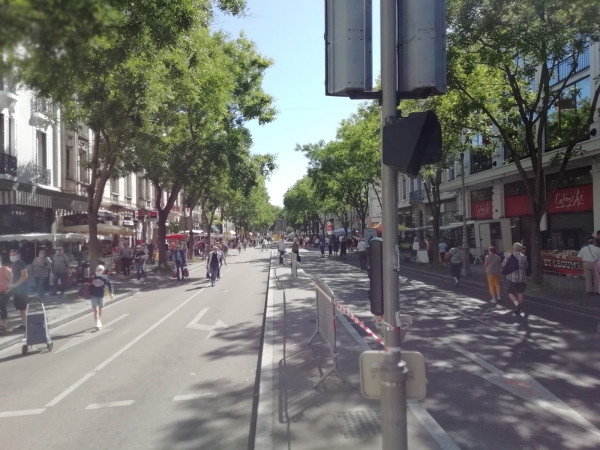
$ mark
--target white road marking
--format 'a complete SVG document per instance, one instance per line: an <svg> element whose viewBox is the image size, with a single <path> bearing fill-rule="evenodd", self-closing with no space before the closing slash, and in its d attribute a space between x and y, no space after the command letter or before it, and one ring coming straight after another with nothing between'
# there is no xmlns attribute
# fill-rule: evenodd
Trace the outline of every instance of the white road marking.
<svg viewBox="0 0 600 450"><path fill-rule="evenodd" d="M186 328L199 329L207 331L210 331L210 327L204 325L200 325L197 323L209 309L208 307L205 307L198 313L186 327Z"/></svg>
<svg viewBox="0 0 600 450"><path fill-rule="evenodd" d="M125 401L118 401L100 404L91 404L86 407L85 410L94 410L104 408L108 408L124 406L129 406L134 403L134 400L127 400Z"/></svg>
<svg viewBox="0 0 600 450"><path fill-rule="evenodd" d="M461 450L445 431L419 402L408 402L408 406L417 419L430 434L438 444L441 450Z"/></svg>
<svg viewBox="0 0 600 450"><path fill-rule="evenodd" d="M92 372L93 373L88 373L60 394L47 404L44 406L49 407L55 406L57 404L68 395L74 391L86 381L90 378L96 374Z"/></svg>
<svg viewBox="0 0 600 450"><path fill-rule="evenodd" d="M479 375L484 379L513 394L573 424L577 425L600 438L600 430L593 425L582 416L563 402L529 375L525 373L508 374L500 370L458 345L446 338L441 338L441 340L479 365L493 373Z"/></svg>
<svg viewBox="0 0 600 450"><path fill-rule="evenodd" d="M142 333L95 368L93 372L87 374L46 405L47 407L54 406L68 395L74 391L97 372L101 370L134 345L144 337L169 318L186 305L205 289L200 289L186 300Z"/></svg>
<svg viewBox="0 0 600 450"><path fill-rule="evenodd" d="M208 393L191 394L183 395L179 395L174 397L172 401L176 402L179 401L185 401L203 398L213 398L217 397L217 393L210 392Z"/></svg>
<svg viewBox="0 0 600 450"><path fill-rule="evenodd" d="M56 353L58 353L82 343L92 339L95 337L100 336L112 330L111 328L107 328L130 315L127 313L123 315L104 325L104 328L96 332L90 332L82 334L83 335L76 336L71 339L59 349Z"/></svg>
<svg viewBox="0 0 600 450"><path fill-rule="evenodd" d="M47 409L45 408L41 408L39 409L25 410L0 412L0 418L14 417L25 416L34 415L38 415L42 413Z"/></svg>
<svg viewBox="0 0 600 450"><path fill-rule="evenodd" d="M462 347L456 344L447 338L440 338L440 340L453 348L460 353L487 370L497 375L502 375L505 373L488 363L474 354L468 351Z"/></svg>

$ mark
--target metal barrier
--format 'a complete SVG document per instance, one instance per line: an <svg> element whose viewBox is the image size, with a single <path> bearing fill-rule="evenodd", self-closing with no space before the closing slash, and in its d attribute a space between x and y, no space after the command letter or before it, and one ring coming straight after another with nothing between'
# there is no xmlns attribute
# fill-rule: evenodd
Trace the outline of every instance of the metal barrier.
<svg viewBox="0 0 600 450"><path fill-rule="evenodd" d="M332 356L333 366L331 369L324 373L322 377L313 385L314 389L330 375L334 374L340 378L343 382L353 386L347 379L338 373L337 366L338 356L336 340L336 325L335 302L335 298L333 293L326 283L317 276L315 281L316 293L316 330L308 343L309 346L319 333L328 345Z"/></svg>

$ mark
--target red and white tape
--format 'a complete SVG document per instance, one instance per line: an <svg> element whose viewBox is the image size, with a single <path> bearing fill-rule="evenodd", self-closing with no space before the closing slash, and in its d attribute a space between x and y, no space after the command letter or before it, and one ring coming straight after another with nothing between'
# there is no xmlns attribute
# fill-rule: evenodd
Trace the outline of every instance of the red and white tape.
<svg viewBox="0 0 600 450"><path fill-rule="evenodd" d="M384 350L387 350L384 341L381 339L362 322L342 305L338 301L334 301L334 305L343 313L350 318L360 327L384 347Z"/></svg>

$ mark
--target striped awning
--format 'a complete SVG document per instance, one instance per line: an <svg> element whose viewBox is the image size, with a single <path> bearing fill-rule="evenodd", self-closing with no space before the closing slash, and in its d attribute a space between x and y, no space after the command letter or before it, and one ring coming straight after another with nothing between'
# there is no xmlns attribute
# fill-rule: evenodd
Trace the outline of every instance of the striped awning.
<svg viewBox="0 0 600 450"><path fill-rule="evenodd" d="M56 197L44 194L16 190L0 190L0 205L20 205L44 208L77 212L87 212L87 202L83 201Z"/></svg>

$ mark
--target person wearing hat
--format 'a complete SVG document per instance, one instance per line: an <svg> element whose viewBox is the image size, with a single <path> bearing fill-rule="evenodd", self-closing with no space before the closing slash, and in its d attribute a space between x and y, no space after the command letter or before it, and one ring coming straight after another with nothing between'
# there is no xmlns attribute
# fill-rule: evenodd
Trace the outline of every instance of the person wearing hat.
<svg viewBox="0 0 600 450"><path fill-rule="evenodd" d="M586 294L591 295L598 294L599 290L597 273L596 272L596 264L599 259L600 261L600 249L595 244L595 238L589 238L587 245L580 250L577 256L583 267L583 272L586 283Z"/></svg>
<svg viewBox="0 0 600 450"><path fill-rule="evenodd" d="M513 244L512 253L509 253L502 264L503 272L506 276L508 287L507 291L510 299L514 304L515 308L513 312L515 316L520 316L522 312L523 296L526 286L526 271L529 265L527 258L524 254L525 247L518 242Z"/></svg>

